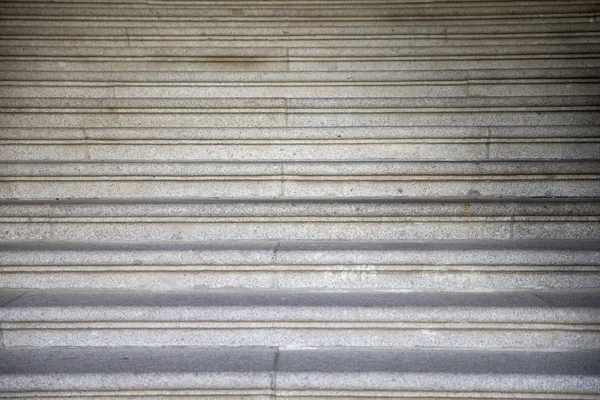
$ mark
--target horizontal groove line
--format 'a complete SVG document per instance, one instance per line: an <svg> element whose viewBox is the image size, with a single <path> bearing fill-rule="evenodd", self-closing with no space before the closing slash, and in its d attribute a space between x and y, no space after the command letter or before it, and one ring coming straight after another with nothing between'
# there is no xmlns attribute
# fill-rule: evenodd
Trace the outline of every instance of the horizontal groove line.
<svg viewBox="0 0 600 400"><path fill-rule="evenodd" d="M338 182L348 181L359 182L405 182L426 181L445 182L468 181L481 181L492 180L496 182L531 181L592 181L600 178L600 173L589 172L573 173L566 173L551 172L544 174L515 174L477 175L471 174L467 177L463 175L434 175L426 174L412 175L402 174L394 175L372 174L353 175L335 174L327 175L311 174L299 174L239 175L161 175L156 174L143 176L137 176L91 175L87 176L73 175L39 176L0 176L0 182L81 182L86 181L101 182L120 181L124 182L145 181L163 182L168 181L190 181L194 182L201 181L213 181L217 182L234 181L274 181L278 182L282 180L289 181L309 181Z"/></svg>
<svg viewBox="0 0 600 400"><path fill-rule="evenodd" d="M562 138L550 137L515 138L502 138L498 139L482 137L477 139L463 138L448 139L443 137L439 138L420 138L400 139L380 138L358 139L309 139L305 140L299 139L258 139L254 140L248 139L200 139L196 140L184 139L179 140L175 139L64 139L8 139L0 137L0 146L15 145L70 145L74 146L87 145L112 145L116 146L139 145L147 146L152 145L199 145L203 146L220 145L234 146L257 145L354 145L382 144L449 145L456 144L460 145L479 144L513 144L540 145L557 143L580 144L600 143L600 137L566 137Z"/></svg>
<svg viewBox="0 0 600 400"><path fill-rule="evenodd" d="M240 82L221 82L217 84L213 82L184 81L162 82L111 81L49 80L37 80L18 81L0 80L0 87L46 87L59 88L63 87L116 88L151 88L160 87L179 88L191 88L195 87L220 89L218 88L261 87L340 87L387 86L422 86L426 87L433 86L493 85L554 84L595 84L600 83L600 78L516 78L494 79L474 79L443 80L385 81L324 81L286 82L287 81L254 83ZM129 96L130 97L115 97L115 99L137 98ZM274 98L281 101L284 97L279 96ZM580 96L595 96L588 94L583 94ZM171 99L174 97L166 97L163 99ZM420 98L413 95L412 98ZM261 97L250 97L256 99ZM303 98L291 98L295 99L305 99ZM468 96L461 96L468 99ZM573 97L578 95L570 95Z"/></svg>
<svg viewBox="0 0 600 400"><path fill-rule="evenodd" d="M284 107L260 108L249 107L208 109L204 108L150 108L146 109L126 108L111 109L107 108L41 108L22 108L0 107L0 114L99 114L104 115L137 114L165 114L176 115L180 114L213 115L238 113L242 114L253 113L276 114L280 113L295 114L344 114L348 113L357 114L392 114L415 113L499 113L522 112L583 112L600 110L600 105L596 106L556 106L492 107L405 107L371 108L345 107L333 108L329 107L317 108Z"/></svg>
<svg viewBox="0 0 600 400"><path fill-rule="evenodd" d="M309 266L297 264L284 264L275 262L271 264L257 265L237 265L233 264L219 265L185 265L175 264L167 266L161 266L146 264L133 266L114 264L93 265L81 263L77 266L59 265L24 265L20 266L6 265L0 265L0 276L15 273L53 274L57 272L94 273L128 273L132 272L147 273L173 272L223 273L230 274L259 272L257 273L272 272L287 274L318 272L345 273L350 274L375 273L425 273L451 275L456 274L481 274L483 269L485 274L510 274L515 273L537 275L575 274L579 273L590 274L600 274L600 267L593 265L585 266L562 265L558 267L539 266L536 270L533 266L519 266L509 265L504 268L496 268L485 263L464 267L444 264L432 267L428 265L419 266L414 264L408 266L383 264L369 262L367 267L360 267L366 264L320 265Z"/></svg>
<svg viewBox="0 0 600 400"><path fill-rule="evenodd" d="M178 3L174 4L162 3L136 3L104 2L100 4L72 2L52 2L52 4L31 2L3 2L5 10L14 9L38 9L43 6L58 10L65 9L85 11L102 10L110 3L112 10L121 8L132 9L148 9L149 4L155 10L202 10L206 9L231 10L237 10L241 5L247 6L252 5L251 10L292 10L296 11L309 10L331 10L335 11L348 9L347 4L355 6L351 9L397 9L401 6L403 10L410 9L449 9L474 8L494 10L504 8L537 8L541 7L552 8L559 8L596 5L593 1L587 2L583 1L561 2L528 2L523 4L504 2L482 3L472 2L467 3L459 2L450 3L441 1L435 1L430 3L416 2L359 2L353 1L345 2L333 1L325 3L304 1L306 2L293 1L288 3L268 2L252 2L248 3L232 2L196 3ZM341 10L340 6L345 6Z"/></svg>
<svg viewBox="0 0 600 400"><path fill-rule="evenodd" d="M221 0L215 1L155 1L147 2L125 1L118 1L111 0L102 2L103 4L120 5L136 5L142 7L146 7L151 4L154 7L171 7L175 6L180 7L184 6L197 7L200 5L207 7L213 7L217 5L236 7L240 5L248 5L259 6L267 4L270 8L276 5L286 6L290 4L300 6L313 7L313 4L318 6L323 5L322 1L314 0L302 0L278 1L274 0L266 1L225 1ZM373 0L368 0L360 2L356 1L348 1L332 0L327 3L342 5L351 4L386 5L396 4L400 6L415 7L429 6L439 4L447 6L448 2L443 0L425 1L421 1L415 0L411 1ZM455 3L455 7L469 7L474 4L478 4L483 7L494 7L514 4L503 0L498 0L480 3L462 0ZM102 7L101 5L97 5L93 2L85 1L72 1L58 0L52 3L57 6L68 6L79 5L92 8ZM3 0L2 3L7 4L14 4L20 7L36 7L39 5L47 5L47 2L37 0L13 1ZM572 5L595 4L594 0L560 1L554 0L550 4L558 6ZM530 0L523 3L531 6L548 5L548 3L540 0Z"/></svg>
<svg viewBox="0 0 600 400"><path fill-rule="evenodd" d="M570 38L586 38L600 36L600 31L588 30L584 31L546 32L484 33L448 33L444 34L438 33L422 33L418 34L396 33L375 33L353 34L336 33L302 34L275 34L271 35L245 34L241 32L237 34L204 34L200 35L164 34L141 34L107 33L103 35L84 35L64 34L60 35L52 34L43 35L37 34L0 34L0 42L5 41L41 41L62 40L85 41L112 41L116 40L125 41L159 40L166 41L244 41L275 41L284 40L289 41L300 40L304 41L347 40L365 41L370 40L449 40L475 40L479 41L496 39L531 38L535 39Z"/></svg>
<svg viewBox="0 0 600 400"><path fill-rule="evenodd" d="M13 269L18 270L22 269L73 270L92 271L103 270L107 271L120 270L170 270L180 268L187 270L210 271L222 272L234 268L243 271L261 271L274 268L286 272L292 272L296 269L302 268L308 271L322 271L359 272L369 271L372 266L376 266L378 271L426 271L446 273L459 272L471 272L480 273L482 265L486 267L485 271L510 272L514 269L524 272L572 272L572 268L591 272L600 272L600 266L596 264L560 264L556 266L549 266L545 263L515 264L481 263L443 263L435 264L435 260L427 264L421 261L400 263L395 263L382 261L363 263L357 261L323 262L319 264L281 262L271 257L271 260L260 263L253 261L241 263L237 261L210 263L202 260L196 263L186 262L174 262L170 264L146 262L139 264L133 262L107 263L78 262L71 265L66 263L52 264L0 264L0 273ZM100 253L107 253L109 250L89 250L85 249L77 251L81 254ZM44 255L53 252L61 252L60 248L52 250L35 250ZM225 251L230 252L236 250L223 248L215 251L220 254ZM261 251L272 256L274 248ZM14 254L32 252L25 250L13 250ZM494 251L513 251L512 247L502 250ZM179 254L176 249L167 252ZM339 250L328 249L334 254ZM294 250L282 252L294 254ZM241 251L256 251L255 248ZM112 252L123 252L118 250L110 250Z"/></svg>
<svg viewBox="0 0 600 400"><path fill-rule="evenodd" d="M39 224L50 223L75 224L79 223L104 224L124 223L131 224L160 224L183 223L213 224L224 223L228 224L247 223L266 223L286 225L291 224L325 223L334 224L347 222L364 223L411 223L415 222L443 224L461 223L466 224L474 223L493 224L534 223L551 224L562 223L566 224L581 223L594 223L600 221L600 217L583 215L575 217L571 215L558 215L554 214L529 216L525 215L479 216L458 215L444 216L414 216L380 215L363 217L359 216L329 216L325 217L317 216L309 213L305 214L251 217L234 215L230 216L196 217L160 216L147 217L143 216L119 217L66 217L62 216L46 217L30 217L0 216L0 223L23 223L28 224L35 223ZM281 221L281 216L285 216L285 221Z"/></svg>
<svg viewBox="0 0 600 400"><path fill-rule="evenodd" d="M236 58L208 57L200 56L196 57L182 56L141 56L135 57L129 56L125 57L117 56L1 56L0 61L54 61L58 60L72 62L164 62L174 63L181 62L227 63L246 63L250 61L258 63L275 62L283 63L320 62L368 62L401 61L481 61L500 60L504 61L515 60L541 60L558 59L562 60L583 59L596 59L600 58L598 54L591 53L587 54L575 53L548 54L541 53L528 55L516 54L494 55L479 55L473 56L469 55L437 56L392 56L370 57L351 56L341 57L316 57L312 56L308 57L295 56L291 57L256 57Z"/></svg>
<svg viewBox="0 0 600 400"><path fill-rule="evenodd" d="M276 320L239 322L235 319L231 322L206 321L192 322L175 320L157 321L143 325L135 320L130 323L118 320L97 322L65 321L63 327L52 321L29 321L25 322L17 321L3 321L3 331L42 330L78 330L82 329L123 330L149 330L174 331L187 329L234 330L250 329L255 330L280 329L291 330L301 329L322 330L347 330L352 329L361 330L382 329L398 331L409 331L425 329L434 329L438 331L499 331L504 332L539 331L572 331L599 332L600 328L596 327L594 322L578 322L570 323L542 322L532 323L507 321L502 318L497 321L487 323L466 321L462 324L444 321L436 322L420 322L390 321L390 322L354 320L337 322L319 321L304 323L293 320L289 322ZM323 309L314 306L315 311ZM177 324L182 326L174 327L170 324ZM501 327L496 325L501 323ZM409 326L401 326L405 324Z"/></svg>
<svg viewBox="0 0 600 400"><path fill-rule="evenodd" d="M286 18L278 17L240 17L232 18L216 17L212 18L188 17L175 18L171 17L142 17L134 18L107 16L88 17L52 15L48 16L1 16L1 21L47 21L107 22L156 22L186 22L233 23L237 22L244 23L263 23L318 22L344 22L348 23L367 22L403 22L450 21L454 22L458 20L467 21L477 20L480 24L483 20L495 21L508 20L518 20L572 18L598 18L599 13L588 13L556 14L549 14L493 15L486 14L463 16L417 16L395 17L391 16L361 17L290 17Z"/></svg>

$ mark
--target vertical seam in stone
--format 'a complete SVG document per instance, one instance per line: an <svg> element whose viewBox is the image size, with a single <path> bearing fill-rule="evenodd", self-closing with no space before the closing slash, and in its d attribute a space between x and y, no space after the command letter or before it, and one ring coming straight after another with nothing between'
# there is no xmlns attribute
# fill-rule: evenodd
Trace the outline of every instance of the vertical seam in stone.
<svg viewBox="0 0 600 400"><path fill-rule="evenodd" d="M273 369L271 373L271 378L270 387L273 392L273 396L276 397L277 395L276 390L277 392L277 371L279 359L280 351L278 346L275 350Z"/></svg>
<svg viewBox="0 0 600 400"><path fill-rule="evenodd" d="M512 204L512 208L509 223L509 239L513 239L514 235L514 227L516 208L516 203L513 202Z"/></svg>
<svg viewBox="0 0 600 400"><path fill-rule="evenodd" d="M84 140L85 158L85 160L91 160L89 149L89 144L88 139L87 132L85 128L82 129Z"/></svg>
<svg viewBox="0 0 600 400"><path fill-rule="evenodd" d="M127 47L129 48L131 47L130 40L130 32L129 28L126 28L125 31L125 33L127 41Z"/></svg>
<svg viewBox="0 0 600 400"><path fill-rule="evenodd" d="M284 167L283 162L281 162L279 163L280 169L280 191L279 196L280 198L285 196L285 186L284 171Z"/></svg>
<svg viewBox="0 0 600 400"><path fill-rule="evenodd" d="M284 108L285 124L285 128L289 128L289 120L288 103L288 99L286 98L283 99L284 103Z"/></svg>
<svg viewBox="0 0 600 400"><path fill-rule="evenodd" d="M288 102L288 98L283 98L284 106L285 126L285 128L286 132L289 125L289 121ZM283 162L280 162L280 177L281 181L280 186L280 197L284 197L284 175Z"/></svg>
<svg viewBox="0 0 600 400"><path fill-rule="evenodd" d="M490 158L490 154L491 138L491 129L488 125L487 130L486 149L486 157L489 161Z"/></svg>
<svg viewBox="0 0 600 400"><path fill-rule="evenodd" d="M273 266L276 265L278 252L281 245L281 241L277 241L276 245L273 251L273 253L270 264ZM275 289L279 289L278 274L276 271L274 275L273 273L273 279L272 284Z"/></svg>

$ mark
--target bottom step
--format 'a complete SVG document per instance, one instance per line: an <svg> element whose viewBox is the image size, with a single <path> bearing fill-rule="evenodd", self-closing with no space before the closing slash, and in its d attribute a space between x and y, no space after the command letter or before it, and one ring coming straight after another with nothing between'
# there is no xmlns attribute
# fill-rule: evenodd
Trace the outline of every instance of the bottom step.
<svg viewBox="0 0 600 400"><path fill-rule="evenodd" d="M335 348L315 349L241 348L76 348L0 350L0 398L22 399L37 398L173 398L269 399L273 396L284 398L364 398L443 399L597 399L600 394L600 351L553 352L420 350Z"/></svg>

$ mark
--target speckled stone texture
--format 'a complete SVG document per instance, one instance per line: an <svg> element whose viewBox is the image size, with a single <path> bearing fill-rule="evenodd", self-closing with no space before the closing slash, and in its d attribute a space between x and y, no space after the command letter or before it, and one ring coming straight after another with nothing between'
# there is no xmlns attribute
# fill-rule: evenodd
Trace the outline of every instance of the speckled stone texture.
<svg viewBox="0 0 600 400"><path fill-rule="evenodd" d="M453 292L412 292L408 293L256 291L249 293L225 292L29 292L0 307L4 347L84 346L254 346L275 347L332 346L426 348L593 349L600 345L600 333L592 327L600 324L600 296L595 292L507 292L485 293Z"/></svg>
<svg viewBox="0 0 600 400"><path fill-rule="evenodd" d="M218 391L232 398L241 391L262 396L285 396L297 393L339 398L350 392L377 393L405 397L410 393L423 395L458 391L468 398L477 398L481 392L494 392L507 396L511 393L529 393L530 397L553 393L568 399L582 399L597 392L599 383L598 351L572 352L540 352L421 350L344 349L297 350L253 349L183 349L171 348L149 349L84 349L0 350L0 387L4 395L19 396L31 393L43 393L47 396L86 392L101 394L109 390L116 396L133 390L158 394L185 394L193 390L210 395Z"/></svg>
<svg viewBox="0 0 600 400"><path fill-rule="evenodd" d="M526 0L480 1L436 0L221 0L161 1L26 0L2 2L0 14L0 399L185 399L270 400L275 399L588 400L600 398L600 33L598 0Z"/></svg>

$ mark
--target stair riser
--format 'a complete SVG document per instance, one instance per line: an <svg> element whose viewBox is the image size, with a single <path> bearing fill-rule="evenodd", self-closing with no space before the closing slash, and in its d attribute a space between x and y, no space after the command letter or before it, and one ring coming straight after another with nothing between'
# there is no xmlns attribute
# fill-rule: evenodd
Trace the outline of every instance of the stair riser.
<svg viewBox="0 0 600 400"><path fill-rule="evenodd" d="M488 143L492 146L511 145L514 140L522 146L549 145L559 142L567 144L573 141L595 143L597 139L597 126L549 126L527 127L522 126L500 127L442 127L322 127L300 128L250 128L246 127L232 128L159 128L155 127L135 128L5 128L0 131L1 144L21 143L36 144L32 141L41 141L46 145L56 144L62 141L99 146L100 144L111 145L119 143L144 144L145 139L155 144L185 140L187 144L209 143L216 146L231 143L234 139L236 144L284 144L292 142L300 146L310 141L325 140L329 143L341 144L350 141L360 142L364 145L375 143L379 140L426 145L441 142L449 145L463 141L479 143Z"/></svg>
<svg viewBox="0 0 600 400"><path fill-rule="evenodd" d="M328 222L287 222L283 221L229 222L210 221L198 222L191 219L187 222L174 222L166 221L128 223L107 219L101 221L88 219L84 222L78 222L56 219L46 222L5 222L1 223L0 240L80 240L84 241L175 240L274 240L430 240L475 239L507 240L512 239L581 239L600 238L600 227L596 217L575 221L567 219L560 221L526 221L516 222L502 221L496 222L474 221L414 221L382 222L368 221L343 222L333 219Z"/></svg>
<svg viewBox="0 0 600 400"><path fill-rule="evenodd" d="M281 19L308 18L313 20L337 18L375 18L379 19L416 17L423 18L447 17L453 15L477 16L520 15L590 13L598 12L598 6L594 2L562 3L553 3L535 2L523 5L509 4L500 6L483 3L477 3L470 6L458 6L441 2L432 7L419 4L377 4L355 4L349 7L339 7L345 3L339 3L330 8L319 4L283 7L268 3L263 6L243 7L239 4L230 4L225 6L216 4L209 6L205 4L194 7L158 7L154 5L146 7L125 7L120 5L95 7L76 5L66 5L54 3L42 8L34 3L24 7L12 4L5 6L0 15L5 16L17 16L24 15L28 17L44 16L53 18L68 16L93 19L101 17L134 17L138 19L159 17L168 18L199 18L209 20L220 19L226 21L232 19L251 19L260 18Z"/></svg>
<svg viewBox="0 0 600 400"><path fill-rule="evenodd" d="M3 285L8 288L62 289L110 289L185 290L226 288L265 289L285 289L442 290L495 290L544 288L579 289L600 287L600 271L596 266L600 258L600 252L591 250L599 246L593 242L584 247L562 248L558 242L548 242L543 249L514 248L514 244L504 244L504 249L493 248L481 249L473 246L472 242L455 243L460 249L451 250L440 248L425 250L416 250L409 247L392 250L374 246L371 242L362 243L362 249L340 250L335 242L317 242L304 245L284 242L250 242L247 249L241 249L232 243L210 242L198 248L182 242L122 244L118 246L103 244L104 250L87 248L81 244L67 244L60 242L53 251L40 247L39 243L22 243L3 248L0 254ZM300 246L303 250L291 250L290 247Z"/></svg>
<svg viewBox="0 0 600 400"><path fill-rule="evenodd" d="M384 139L379 143L320 143L316 141L310 144L239 144L231 141L227 144L205 143L201 145L178 143L175 139L172 144L145 144L142 140L134 144L115 141L111 144L37 144L33 143L27 144L0 144L0 152L3 160L27 161L36 160L70 161L75 160L211 160L325 160L398 159L407 160L442 159L446 160L527 159L593 159L600 151L600 142L594 143L591 138L572 143L486 143L462 143L458 140L452 143L416 143L390 142Z"/></svg>
<svg viewBox="0 0 600 400"><path fill-rule="evenodd" d="M2 329L4 347L93 346L111 347L116 346L224 346L314 347L329 346L418 348L523 349L537 349L542 348L550 350L581 349L595 349L600 345L600 333L569 331L567 326L561 331L551 332L522 330L514 331L493 330L445 329L437 329L431 326L420 329L409 330L395 329L376 329L365 327L358 329L336 329L324 324L321 329L286 328L266 327L262 329L165 329L155 328L143 330L122 328L116 329L72 328L67 330L56 328L46 329L42 326L22 330Z"/></svg>
<svg viewBox="0 0 600 400"><path fill-rule="evenodd" d="M33 26L39 28L41 24L52 27L127 29L139 28L148 29L161 29L233 28L238 32L249 28L254 29L319 28L329 29L334 28L365 28L369 29L385 27L411 29L418 28L437 29L447 27L454 29L469 29L473 27L493 31L498 25L503 24L501 31L505 32L507 27L516 26L515 31L529 31L529 25L539 25L544 32L553 24L563 25L568 24L593 24L596 20L597 12L576 12L557 14L548 13L529 15L505 15L443 16L421 17L417 16L386 18L376 17L330 18L323 20L312 18L217 18L188 17L184 18L124 18L117 16L110 16L102 18L87 18L63 16L58 19L44 16L30 17L26 15L14 16L4 16L0 26L21 27ZM244 3L238 8L245 8L248 4ZM290 6L285 2L285 7Z"/></svg>
<svg viewBox="0 0 600 400"><path fill-rule="evenodd" d="M426 267L417 266L405 271L401 268L366 265L350 266L342 265L330 270L324 267L314 271L315 267L294 265L269 268L258 268L252 265L247 268L220 266L216 267L206 266L127 267L98 265L87 267L62 267L49 268L33 266L29 268L3 268L1 279L4 287L17 289L30 288L34 289L157 290L249 289L372 290L460 290L465 291L480 290L571 289L594 289L600 286L600 272L590 267L569 267L549 270L545 267L519 269L518 267L501 269L489 265L473 266L467 272L454 269L445 271L430 270Z"/></svg>
<svg viewBox="0 0 600 400"><path fill-rule="evenodd" d="M65 85L61 82L46 86L27 82L21 85L3 86L1 91L5 97L25 97L50 98L54 97L109 98L239 98L379 98L383 92L390 97L432 97L507 96L593 96L600 92L600 85L595 81L584 83L529 81L525 79L523 83L481 84L466 81L458 84L450 81L443 85L413 84L342 85L297 86L293 85L242 87L237 84L226 86L183 86L146 85L132 86L103 84L97 85L82 83ZM597 112L581 113L534 112L514 111L508 114L481 111L473 115L452 113L436 115L401 113L386 115L373 113L362 115L340 115L339 110L308 110L294 109L289 111L288 127L305 126L311 119L307 112L323 112L313 116L311 126L331 125L338 112L334 126L358 126L365 125L369 115L368 126L420 126L436 125L455 126L522 125L526 126L547 125L597 125ZM237 126L286 126L283 110L254 109L225 115L160 115L96 114L80 115L40 113L24 116L9 114L2 118L2 127L26 127L33 126L62 128L69 127L141 127L164 126L170 127ZM267 114L260 119L260 112L272 113L270 120Z"/></svg>
<svg viewBox="0 0 600 400"><path fill-rule="evenodd" d="M435 399L454 397L480 399L532 399L591 400L597 393L598 379L587 371L594 371L598 352L540 352L500 351L488 353L477 351L465 352L380 349L348 349L302 350L265 348L211 349L194 348L104 349L67 349L3 350L1 355L12 372L0 378L3 395L12 399L29 395L82 397L87 398L145 396L168 398L174 395L192 398L239 398L253 396L292 398L311 396L322 398L346 399L357 395L413 399L417 396ZM108 368L119 368L120 373L112 373ZM454 372L458 364L460 371Z"/></svg>
<svg viewBox="0 0 600 400"><path fill-rule="evenodd" d="M585 57L581 55L575 58L571 54L562 58L540 59L533 56L529 59L523 58L516 58L511 60L493 59L476 59L428 61L412 61L408 60L388 61L370 61L366 60L348 61L310 61L234 62L205 61L189 62L177 60L166 62L137 60L125 61L99 61L89 60L85 62L68 59L54 62L50 56L47 60L38 60L16 61L0 60L0 69L8 71L73 71L118 72L122 71L145 72L168 72L173 71L174 65L177 71L239 72L262 71L274 72L295 71L301 72L310 71L412 71L420 70L429 71L493 70L515 69L532 70L551 68L598 68L600 64L600 59L592 55Z"/></svg>
<svg viewBox="0 0 600 400"><path fill-rule="evenodd" d="M424 39L395 37L387 38L349 38L345 39L327 38L315 38L304 40L287 37L244 40L248 47L280 47L299 48L322 47L388 47L392 48L398 46L406 47L459 46L548 45L563 45L569 43L576 45L597 43L597 38L593 33L588 36L581 35L557 37L487 38L457 39L449 37L448 39L440 38ZM42 40L34 38L0 38L0 46L15 47L75 47L88 48L99 47L132 48L179 47L184 48L207 47L240 47L240 38L226 39L200 37L194 38L179 38L173 39L135 37L129 39L121 36L87 40L74 37L58 38L49 37Z"/></svg>
<svg viewBox="0 0 600 400"><path fill-rule="evenodd" d="M116 178L99 180L92 177L79 178L74 176L68 180L56 180L49 177L45 179L27 180L23 178L0 182L0 196L7 198L38 199L61 198L95 198L110 197L115 198L148 197L217 197L230 198L234 196L243 197L369 197L375 196L402 197L447 196L518 196L541 197L594 197L600 195L600 187L595 184L597 177L586 175L566 177L561 180L543 176L517 182L511 181L495 181L498 177L484 177L480 180L461 181L458 177L449 177L443 180L431 179L420 181L412 181L409 176L404 180L391 179L374 181L369 176L356 179L340 178L336 179L306 180L279 179L275 176L268 179L252 177L252 181L237 177L232 180L222 180L222 177L189 177L184 180L177 180L141 177L134 180Z"/></svg>
<svg viewBox="0 0 600 400"><path fill-rule="evenodd" d="M513 24L494 22L483 25L477 22L482 20L461 21L460 25L450 20L432 22L428 25L418 21L405 23L387 24L383 20L381 25L365 26L352 26L352 24L324 27L289 26L283 27L263 27L247 26L242 30L225 26L215 27L191 26L183 27L181 22L167 26L159 20L153 22L155 26L129 28L123 27L98 27L99 21L91 20L89 27L79 27L61 20L45 21L44 26L36 26L30 21L25 21L20 25L14 21L8 20L0 21L5 36L26 37L73 36L77 38L92 36L100 38L105 37L127 37L134 38L138 36L163 37L179 36L184 38L195 37L207 38L220 37L254 38L258 36L273 38L303 36L311 39L315 37L336 38L340 36L363 38L371 36L384 37L388 36L399 37L461 37L482 38L500 35L505 38L529 36L545 37L593 34L597 32L597 24L589 20L585 22L576 22L576 17L569 23L560 23L560 19L547 15L536 19L540 23ZM127 21L135 23L139 21Z"/></svg>

